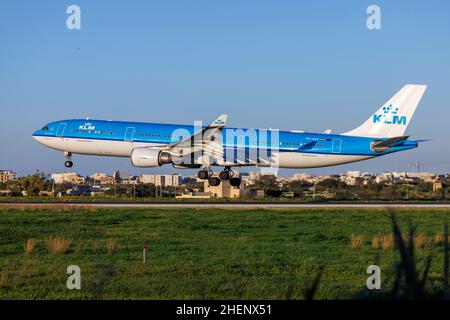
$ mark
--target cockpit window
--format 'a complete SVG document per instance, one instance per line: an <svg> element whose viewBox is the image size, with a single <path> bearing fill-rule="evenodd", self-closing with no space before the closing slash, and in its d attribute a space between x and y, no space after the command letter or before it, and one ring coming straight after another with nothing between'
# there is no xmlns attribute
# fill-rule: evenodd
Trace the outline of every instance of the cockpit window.
<svg viewBox="0 0 450 320"><path fill-rule="evenodd" d="M47 126L45 126L41 129L44 131L48 131L49 129L49 127Z"/></svg>

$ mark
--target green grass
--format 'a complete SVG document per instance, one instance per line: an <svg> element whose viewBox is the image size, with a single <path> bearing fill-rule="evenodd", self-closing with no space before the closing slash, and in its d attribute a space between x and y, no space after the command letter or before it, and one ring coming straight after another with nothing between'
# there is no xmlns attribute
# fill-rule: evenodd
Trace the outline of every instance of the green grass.
<svg viewBox="0 0 450 320"><path fill-rule="evenodd" d="M381 265L383 286L387 288L393 272L392 267L398 256L394 250L371 249L371 238L377 234L386 234L392 231L389 211L382 209L296 209L282 210L188 209L80 209L31 210L24 207L20 210L0 209L0 299L240 299L303 299L314 281L320 268L324 268L314 299L350 299L366 293L367 267L372 264ZM403 231L414 225L429 237L443 230L445 219L450 216L450 209L402 209L396 211L397 220ZM430 272L432 277L442 276L443 264L442 248L428 247L417 251L420 266L424 265L426 256L433 254ZM67 252L62 254L49 254L42 241L49 236L62 237L73 241ZM80 266L82 277L82 290L68 290L66 268L73 264ZM356 249L350 247L351 234L365 234L364 246ZM38 242L33 252L25 255L23 242L34 237ZM142 264L142 246L144 239L150 243L148 263ZM115 241L118 249L108 254L107 241Z"/></svg>

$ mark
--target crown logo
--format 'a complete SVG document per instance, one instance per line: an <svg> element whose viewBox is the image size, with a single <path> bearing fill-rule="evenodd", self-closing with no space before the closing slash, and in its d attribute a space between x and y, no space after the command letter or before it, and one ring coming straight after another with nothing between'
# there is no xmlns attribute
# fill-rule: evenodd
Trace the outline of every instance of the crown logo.
<svg viewBox="0 0 450 320"><path fill-rule="evenodd" d="M398 113L399 109L398 107L393 108L392 104L388 104L390 105L388 106L383 107L383 113L386 114L391 114L396 115Z"/></svg>

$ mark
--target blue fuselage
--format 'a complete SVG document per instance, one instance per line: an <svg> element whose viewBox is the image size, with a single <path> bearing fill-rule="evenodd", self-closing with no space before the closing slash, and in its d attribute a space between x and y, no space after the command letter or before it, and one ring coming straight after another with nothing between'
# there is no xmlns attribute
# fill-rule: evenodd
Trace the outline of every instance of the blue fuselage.
<svg viewBox="0 0 450 320"><path fill-rule="evenodd" d="M341 135L285 131L277 131L274 135L275 130L227 128L222 132L224 148L234 148L238 147L253 148L276 148L281 152L295 152L321 154L355 155L364 156L378 156L394 152L410 149L418 147L416 141L407 141L399 146L383 152L376 152L371 149L371 142L385 140L365 137L358 137ZM58 137L122 142L124 141L140 143L169 144L193 134L196 128L190 125L148 123L93 120L66 120L49 123L43 128L34 132L33 137ZM246 134L251 132L255 138L249 138L250 134L242 139L242 133ZM224 137L232 132L236 133L232 139Z"/></svg>

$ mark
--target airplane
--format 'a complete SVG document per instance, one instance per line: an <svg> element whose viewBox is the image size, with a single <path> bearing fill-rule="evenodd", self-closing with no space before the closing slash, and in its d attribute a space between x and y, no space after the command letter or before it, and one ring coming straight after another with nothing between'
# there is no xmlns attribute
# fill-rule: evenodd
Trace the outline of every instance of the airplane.
<svg viewBox="0 0 450 320"><path fill-rule="evenodd" d="M64 120L49 123L32 134L33 138L43 145L63 152L67 160L64 165L69 168L73 166L71 159L73 154L120 157L129 157L134 167L158 167L170 163L176 168L199 168L198 177L209 182L210 186L218 186L224 180L228 180L231 186L240 186L241 180L231 168L236 167L253 166L287 168L313 168L339 165L369 159L396 152L417 148L420 141L408 140L409 136L404 134L419 103L426 89L426 85L407 84L356 129L340 134L332 134L330 130L320 133L311 133L297 130L285 131L270 129L247 129L226 127L227 115L223 114L208 126L114 121L82 119ZM210 167L224 167L217 177Z"/></svg>

